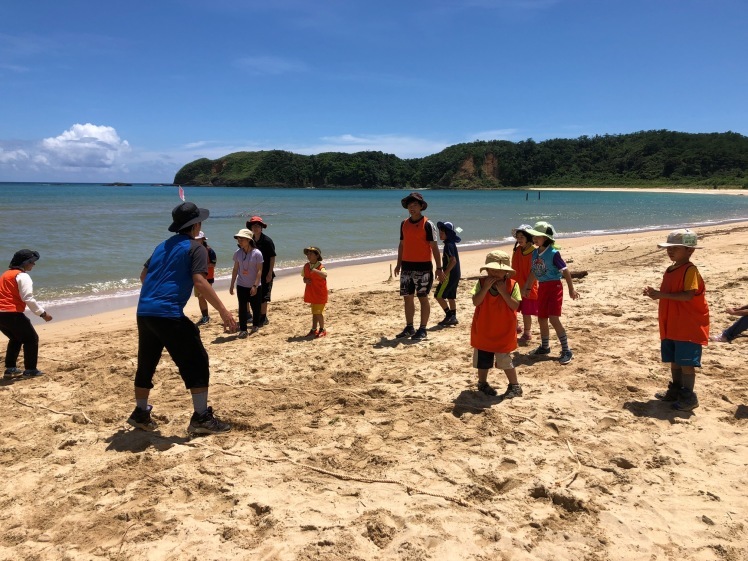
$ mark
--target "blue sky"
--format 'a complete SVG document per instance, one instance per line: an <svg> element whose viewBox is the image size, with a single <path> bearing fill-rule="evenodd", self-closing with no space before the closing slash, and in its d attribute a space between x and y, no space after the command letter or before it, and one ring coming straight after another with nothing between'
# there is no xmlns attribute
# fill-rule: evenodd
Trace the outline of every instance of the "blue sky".
<svg viewBox="0 0 748 561"><path fill-rule="evenodd" d="M122 3L82 0L10 0L0 5L0 181L100 181L171 182L179 167L199 157L215 158L240 150L282 149L305 154L333 151L379 150L403 157L418 157L437 152L449 145L481 139L540 140L663 129L690 132L748 132L748 2L740 0L137 0Z"/></svg>

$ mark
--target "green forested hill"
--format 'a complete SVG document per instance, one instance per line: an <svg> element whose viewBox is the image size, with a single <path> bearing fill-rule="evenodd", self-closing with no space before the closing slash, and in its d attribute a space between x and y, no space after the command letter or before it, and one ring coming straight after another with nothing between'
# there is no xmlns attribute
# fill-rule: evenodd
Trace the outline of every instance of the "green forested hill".
<svg viewBox="0 0 748 561"><path fill-rule="evenodd" d="M232 153L216 160L200 159L183 166L175 176L174 183L185 185L320 187L482 188L489 187L519 187L535 185L733 185L748 188L748 137L733 132L693 134L660 130L621 135L585 136L575 139L555 139L539 142L483 141L454 145L436 154L422 158L405 160L380 152L339 153L335 152L306 156L280 150Z"/></svg>

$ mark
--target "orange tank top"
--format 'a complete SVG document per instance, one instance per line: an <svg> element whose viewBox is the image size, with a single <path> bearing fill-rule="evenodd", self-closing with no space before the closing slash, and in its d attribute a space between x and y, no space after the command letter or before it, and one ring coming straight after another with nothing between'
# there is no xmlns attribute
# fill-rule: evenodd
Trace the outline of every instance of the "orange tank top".
<svg viewBox="0 0 748 561"><path fill-rule="evenodd" d="M497 353L509 353L517 348L517 314L506 303L500 294L492 295L489 290L482 302L475 309L471 329L471 346L480 350ZM512 279L506 279L505 284L507 291L511 294L517 282ZM482 284L482 279L478 281Z"/></svg>
<svg viewBox="0 0 748 561"><path fill-rule="evenodd" d="M320 275L312 274L310 264L306 263L303 270L303 275L305 279L309 279L312 281L305 285L304 302L312 304L326 304L328 300L328 294L326 278L321 277ZM324 270L324 266L320 263L319 270Z"/></svg>
<svg viewBox="0 0 748 561"><path fill-rule="evenodd" d="M659 326L661 339L668 339L676 341L686 341L706 346L709 338L709 310L705 295L705 283L696 269L695 271L698 287L693 299L687 302L664 299L659 299ZM672 271L666 271L664 275L660 290L666 293L684 292L686 274L691 267L696 268L693 264L689 262Z"/></svg>
<svg viewBox="0 0 748 561"><path fill-rule="evenodd" d="M9 269L0 276L0 312L24 312L26 305L21 298L16 277L23 271L16 269Z"/></svg>
<svg viewBox="0 0 748 561"><path fill-rule="evenodd" d="M402 222L401 229L403 237L402 254L402 260L410 262L431 262L432 256L432 251L430 243L426 238L426 224L428 219L425 215L420 220L414 224L409 218Z"/></svg>
<svg viewBox="0 0 748 561"><path fill-rule="evenodd" d="M531 271L532 255L534 249L531 245L529 253L525 254L519 246L514 249L511 261L511 266L516 272L515 278L521 289L523 289ZM536 279L533 284L530 291L527 296L523 296L524 299L531 300L537 300L538 296L538 283Z"/></svg>

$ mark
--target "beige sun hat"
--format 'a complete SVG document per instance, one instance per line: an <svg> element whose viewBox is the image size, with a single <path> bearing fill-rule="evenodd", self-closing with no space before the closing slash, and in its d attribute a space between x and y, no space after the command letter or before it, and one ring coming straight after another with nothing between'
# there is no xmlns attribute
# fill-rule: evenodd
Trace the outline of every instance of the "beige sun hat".
<svg viewBox="0 0 748 561"><path fill-rule="evenodd" d="M484 267L479 268L481 272L491 269L496 270L502 270L514 274L515 270L510 265L510 256L505 252L498 249L487 254Z"/></svg>
<svg viewBox="0 0 748 561"><path fill-rule="evenodd" d="M243 228L238 231L234 236L235 239L240 238L254 239L253 238L253 234L249 229Z"/></svg>
<svg viewBox="0 0 748 561"><path fill-rule="evenodd" d="M675 246L681 246L696 249L702 249L703 246L697 246L698 239L697 234L689 229L678 229L669 233L666 242L658 244L658 248L665 248Z"/></svg>

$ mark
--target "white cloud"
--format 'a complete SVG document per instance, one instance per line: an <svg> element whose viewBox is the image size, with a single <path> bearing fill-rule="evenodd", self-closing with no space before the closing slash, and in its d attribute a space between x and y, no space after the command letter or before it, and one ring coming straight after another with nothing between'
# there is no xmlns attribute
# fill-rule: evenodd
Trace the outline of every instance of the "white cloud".
<svg viewBox="0 0 748 561"><path fill-rule="evenodd" d="M237 59L234 63L235 66L252 74L278 75L292 73L308 72L310 69L306 63L299 61L272 56L262 55L257 56L250 56Z"/></svg>
<svg viewBox="0 0 748 561"><path fill-rule="evenodd" d="M76 124L59 136L43 139L40 146L42 154L52 166L58 166L66 168L110 168L125 154L131 151L128 141L121 139L113 127L97 125L87 123L85 124Z"/></svg>
<svg viewBox="0 0 748 561"><path fill-rule="evenodd" d="M478 132L467 135L466 140L469 142L477 140L482 140L486 141L491 140L512 140L519 131L518 129L510 128L505 129L497 129Z"/></svg>
<svg viewBox="0 0 748 561"><path fill-rule="evenodd" d="M433 140L409 136L391 135L364 135L342 134L344 135L321 137L320 142L304 146L291 146L284 149L303 154L316 154L324 152L345 152L349 153L363 151L380 151L385 153L394 154L402 158L409 158L420 157L436 153L449 146L449 142Z"/></svg>
<svg viewBox="0 0 748 561"><path fill-rule="evenodd" d="M15 163L29 160L29 155L23 150L11 150L7 151L0 148L0 164L11 164Z"/></svg>

